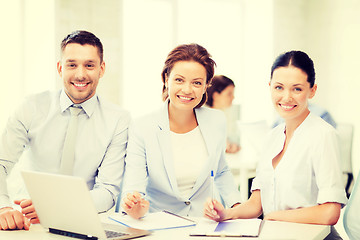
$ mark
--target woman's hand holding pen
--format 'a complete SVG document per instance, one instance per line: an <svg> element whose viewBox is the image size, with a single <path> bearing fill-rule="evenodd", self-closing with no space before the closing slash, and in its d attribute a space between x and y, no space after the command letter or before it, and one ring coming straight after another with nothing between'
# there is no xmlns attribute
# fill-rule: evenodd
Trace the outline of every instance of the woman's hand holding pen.
<svg viewBox="0 0 360 240"><path fill-rule="evenodd" d="M136 219L138 219L144 216L148 210L149 208L149 202L143 198L143 196L138 192L134 192L132 193L128 193L126 197L123 198L123 204L122 206L125 212L132 217Z"/></svg>
<svg viewBox="0 0 360 240"><path fill-rule="evenodd" d="M205 203L204 210L204 216L207 218L220 222L225 220L228 219L226 212L226 210L222 204L216 200L214 199L207 199L209 200Z"/></svg>

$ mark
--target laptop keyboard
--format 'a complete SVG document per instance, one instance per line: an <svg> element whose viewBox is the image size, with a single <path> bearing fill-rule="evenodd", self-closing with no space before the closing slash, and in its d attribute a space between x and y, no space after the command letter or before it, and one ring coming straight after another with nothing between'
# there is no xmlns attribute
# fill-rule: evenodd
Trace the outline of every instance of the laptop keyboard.
<svg viewBox="0 0 360 240"><path fill-rule="evenodd" d="M109 230L105 230L105 231L107 238L113 238L120 237L125 235L129 235L128 234L120 232L111 231Z"/></svg>

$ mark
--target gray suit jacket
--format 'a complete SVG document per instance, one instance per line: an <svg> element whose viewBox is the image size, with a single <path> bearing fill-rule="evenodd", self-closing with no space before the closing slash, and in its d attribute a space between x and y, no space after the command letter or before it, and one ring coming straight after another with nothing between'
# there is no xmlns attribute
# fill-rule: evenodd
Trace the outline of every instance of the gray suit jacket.
<svg viewBox="0 0 360 240"><path fill-rule="evenodd" d="M211 181L210 174L213 169L215 175L216 197L228 206L231 206L240 200L240 196L233 179L233 177L226 163L225 156L226 130L226 122L224 114L220 111L203 107L195 110L197 121L208 151L208 164L205 165L197 179L190 197L186 199L180 195L176 179L172 154L168 113L168 103L167 100L162 109L158 111L136 120L130 124L129 130L129 134L123 190L123 197L129 192L137 191L145 194L150 203L150 212L166 210L171 211L184 216L202 216L204 203L211 195Z"/></svg>

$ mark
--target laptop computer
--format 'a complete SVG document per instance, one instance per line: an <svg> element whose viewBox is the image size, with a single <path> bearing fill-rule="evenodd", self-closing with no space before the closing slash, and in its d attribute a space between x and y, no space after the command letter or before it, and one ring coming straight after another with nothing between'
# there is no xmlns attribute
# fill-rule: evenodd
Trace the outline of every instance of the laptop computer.
<svg viewBox="0 0 360 240"><path fill-rule="evenodd" d="M94 204L87 185L84 179L78 177L46 173L27 171L21 171L27 189L37 213L41 224L44 228L48 228L49 232L72 237L84 239L129 239L148 235L152 232L149 231L131 228L119 225L105 224L100 222L100 218Z"/></svg>

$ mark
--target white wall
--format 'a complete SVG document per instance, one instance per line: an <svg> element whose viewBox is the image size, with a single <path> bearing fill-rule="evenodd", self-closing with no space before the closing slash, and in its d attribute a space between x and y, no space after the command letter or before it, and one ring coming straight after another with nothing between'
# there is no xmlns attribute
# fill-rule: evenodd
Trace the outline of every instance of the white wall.
<svg viewBox="0 0 360 240"><path fill-rule="evenodd" d="M95 0L53 0L55 3L55 16L52 17L55 19L55 38L53 51L55 51L56 57L52 63L55 67L56 63L59 59L60 47L60 43L63 39L68 34L76 30L86 30L94 33L102 42L104 49L104 59L106 66L105 73L98 86L97 92L107 99L115 103L122 105L123 80L122 82L123 62L122 48L123 44L122 19L122 1L114 0L105 0L101 1ZM57 88L62 88L62 83L57 76Z"/></svg>
<svg viewBox="0 0 360 240"><path fill-rule="evenodd" d="M15 0L10 2L6 8L0 8L0 20L2 33L2 37L0 39L0 44L2 47L2 56L0 59L0 70L1 74L0 85L0 108L4 117L0 117L0 124L1 130L6 123L7 117L12 111L12 106L19 104L18 100L23 96L22 72L23 72L22 50L23 44L21 40L22 38L22 17L21 13L22 7L19 0ZM10 22L13 24L3 24Z"/></svg>
<svg viewBox="0 0 360 240"><path fill-rule="evenodd" d="M262 0L243 0L241 13L242 23L238 29L242 32L241 51L239 55L241 60L239 67L241 70L240 86L241 110L241 120L245 122L251 122L263 120L270 122L272 118L272 106L268 87L268 83L270 79L270 69L273 58L273 5L272 1Z"/></svg>
<svg viewBox="0 0 360 240"><path fill-rule="evenodd" d="M13 0L5 2L0 9L0 25L1 32L0 44L2 47L2 56L0 59L0 71L2 74L0 81L0 108L1 110L0 125L1 130L5 125L9 114L13 112L14 108L22 101L24 96L30 94L54 88L54 72L56 68L52 63L54 56L54 0L35 0L29 1Z"/></svg>
<svg viewBox="0 0 360 240"><path fill-rule="evenodd" d="M124 0L123 23L122 27L123 31L123 49L124 65L122 78L123 82L123 106L131 111L132 116L135 117L142 115L159 108L162 103L162 88L161 73L164 61L169 50L173 45L173 36L174 32L172 15L173 13L173 6L170 1L146 0Z"/></svg>
<svg viewBox="0 0 360 240"><path fill-rule="evenodd" d="M241 5L242 1L234 0L195 0L168 1L150 0L124 0L123 24L124 50L124 89L124 107L130 109L134 117L144 114L160 107L162 103L161 96L162 88L161 71L167 55L176 45L187 43L197 43L205 47L213 57L217 64L216 73L226 75L232 78L238 86L236 95L240 96L241 74ZM238 104L241 98L237 97L236 101Z"/></svg>

